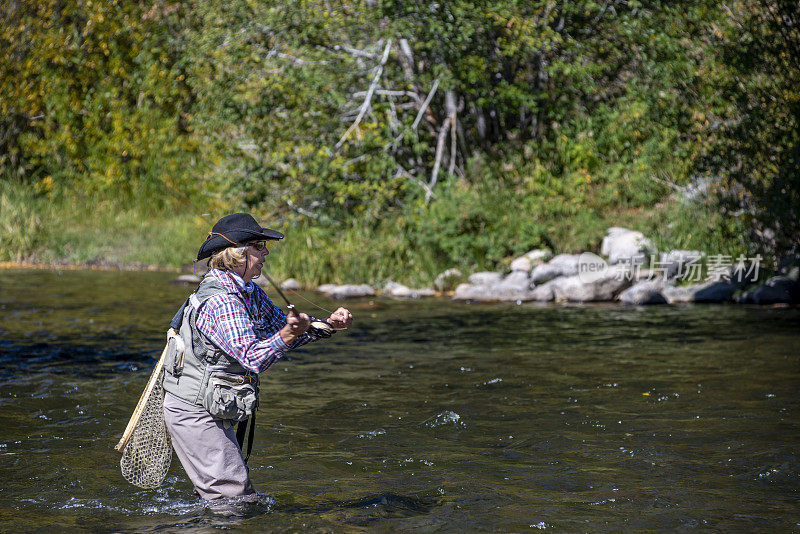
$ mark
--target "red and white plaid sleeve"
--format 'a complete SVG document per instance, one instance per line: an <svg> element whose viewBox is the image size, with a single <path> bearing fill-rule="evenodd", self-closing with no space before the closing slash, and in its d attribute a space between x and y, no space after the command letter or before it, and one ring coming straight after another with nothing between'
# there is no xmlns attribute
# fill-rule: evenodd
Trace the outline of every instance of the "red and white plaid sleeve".
<svg viewBox="0 0 800 534"><path fill-rule="evenodd" d="M208 299L200 309L196 321L197 328L203 334L217 347L241 363L243 367L257 373L265 371L277 361L289 347L281 337L279 331L286 323L285 317L275 314L267 318L269 336L265 339L258 339L253 329L252 321L242 301L233 294L218 294ZM292 342L293 348L297 344Z"/></svg>

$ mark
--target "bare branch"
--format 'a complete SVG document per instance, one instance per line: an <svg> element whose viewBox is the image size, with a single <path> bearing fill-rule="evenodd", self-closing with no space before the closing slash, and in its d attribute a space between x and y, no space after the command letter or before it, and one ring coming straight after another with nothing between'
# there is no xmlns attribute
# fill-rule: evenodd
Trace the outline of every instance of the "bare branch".
<svg viewBox="0 0 800 534"><path fill-rule="evenodd" d="M428 95L420 108L418 113L412 126L412 130L416 130L417 127L422 118L423 115L431 101L438 87L439 83L439 78L437 78L434 83Z"/></svg>
<svg viewBox="0 0 800 534"><path fill-rule="evenodd" d="M388 90L376 89L374 92L375 95L396 97L399 96L407 96L416 100L419 100L419 95L415 92L411 91L395 90ZM368 93L365 91L360 91L353 94L354 97L363 97Z"/></svg>
<svg viewBox="0 0 800 534"><path fill-rule="evenodd" d="M317 61L311 60L306 60L286 53L278 52L274 55L282 59L286 59L290 60L293 64L297 65L314 64L321 64L323 65L331 63L326 60L321 60Z"/></svg>
<svg viewBox="0 0 800 534"><path fill-rule="evenodd" d="M287 204L291 209L302 215L317 219L319 218L319 215L309 211L301 207L296 205L291 199L287 199Z"/></svg>
<svg viewBox="0 0 800 534"><path fill-rule="evenodd" d="M429 194L431 198L436 198L435 194L426 183L411 174L402 168L403 167L398 166L398 169L395 175L397 177L401 176L405 176L418 185L424 190L426 191L426 198Z"/></svg>
<svg viewBox="0 0 800 534"><path fill-rule="evenodd" d="M344 45L338 45L333 48L336 49L340 49L350 54L358 57L362 57L370 59L377 59L380 57L376 54Z"/></svg>
<svg viewBox="0 0 800 534"><path fill-rule="evenodd" d="M398 128L398 125L401 125L397 115L396 108L394 101L394 99L389 99L390 111L390 126L393 132L397 132Z"/></svg>
<svg viewBox="0 0 800 534"><path fill-rule="evenodd" d="M353 164L363 161L367 158L368 154L366 154L366 153L351 159L345 162L342 166L344 167L348 167Z"/></svg>
<svg viewBox="0 0 800 534"><path fill-rule="evenodd" d="M452 90L446 92L446 108L448 112L448 117L450 121L451 144L450 149L450 162L448 170L449 174L453 174L455 169L457 148L456 150L457 133L456 129L457 121L457 111L455 94Z"/></svg>
<svg viewBox="0 0 800 534"><path fill-rule="evenodd" d="M339 149L352 132L352 131L356 129L370 105L370 101L380 79L391 48L391 38L386 45L380 62L377 68L372 82L356 119L335 145L335 149Z"/></svg>
<svg viewBox="0 0 800 534"><path fill-rule="evenodd" d="M439 78L437 78L428 94L419 109L415 119L411 127L411 131L415 131L419 124L433 97L439 85ZM398 108L402 109L406 109L413 107L410 103L398 104ZM399 142L403 135L404 131L396 136L392 144L395 145Z"/></svg>
<svg viewBox="0 0 800 534"><path fill-rule="evenodd" d="M726 11L730 17L736 24L740 29L744 29L743 28L742 24L738 21L736 17L728 6L723 2L722 4L721 4Z"/></svg>
<svg viewBox="0 0 800 534"><path fill-rule="evenodd" d="M668 179L667 175L663 174L664 178L660 178L656 176L650 176L651 180L656 182L667 186L680 193L686 193L686 188L678 185Z"/></svg>
<svg viewBox="0 0 800 534"><path fill-rule="evenodd" d="M399 48L400 52L399 57L401 65L403 69L406 80L411 81L414 79L414 68L413 53L410 45L407 39L404 38L399 40Z"/></svg>
<svg viewBox="0 0 800 534"><path fill-rule="evenodd" d="M431 179L428 185L428 190L426 193L425 202L428 203L431 197L433 189L437 181L445 141L450 125L450 116L443 123L438 135L437 148Z"/></svg>

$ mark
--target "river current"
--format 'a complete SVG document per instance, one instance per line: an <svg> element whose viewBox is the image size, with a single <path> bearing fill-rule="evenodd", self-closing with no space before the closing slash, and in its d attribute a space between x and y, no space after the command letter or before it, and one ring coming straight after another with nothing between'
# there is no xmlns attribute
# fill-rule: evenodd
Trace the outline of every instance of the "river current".
<svg viewBox="0 0 800 534"><path fill-rule="evenodd" d="M164 485L154 491L134 488L121 477L115 446L161 351L168 321L192 288L168 284L173 275L163 273L0 270L0 532L101 532L214 531L447 532L762 531L800 531L800 309L724 305L633 307L613 305L522 304L471 305L440 299L401 301L379 298L346 302L356 318L352 329L290 353L263 375L261 403L250 465L252 480L263 496L259 505L223 514L199 505L176 458ZM338 304L308 292L305 296L331 310ZM300 310L324 315L297 298Z"/></svg>

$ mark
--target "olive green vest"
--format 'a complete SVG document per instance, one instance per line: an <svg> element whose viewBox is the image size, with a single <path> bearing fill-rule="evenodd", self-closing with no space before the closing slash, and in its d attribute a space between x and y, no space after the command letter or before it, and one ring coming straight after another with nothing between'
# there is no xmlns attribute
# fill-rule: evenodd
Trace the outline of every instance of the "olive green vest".
<svg viewBox="0 0 800 534"><path fill-rule="evenodd" d="M190 296L184 310L183 317L178 335L170 338L164 365L164 375L163 386L166 391L187 402L202 407L212 373L242 376L242 381L255 385L256 399L258 395L258 375L245 369L238 361L212 344L197 330L196 323L198 310L210 297L228 292L213 276L206 276L195 293Z"/></svg>

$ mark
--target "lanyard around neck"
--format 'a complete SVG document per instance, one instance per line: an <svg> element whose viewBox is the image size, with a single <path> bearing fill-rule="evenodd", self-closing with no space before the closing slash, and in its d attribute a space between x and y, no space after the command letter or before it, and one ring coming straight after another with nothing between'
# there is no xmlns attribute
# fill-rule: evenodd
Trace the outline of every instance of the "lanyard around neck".
<svg viewBox="0 0 800 534"><path fill-rule="evenodd" d="M254 298L247 294L247 292L238 284L236 279L230 273L226 271L226 273L242 298L247 312L251 319L255 321L256 319L255 314L251 308L254 308Z"/></svg>

